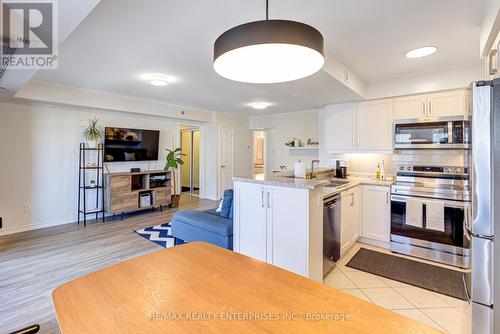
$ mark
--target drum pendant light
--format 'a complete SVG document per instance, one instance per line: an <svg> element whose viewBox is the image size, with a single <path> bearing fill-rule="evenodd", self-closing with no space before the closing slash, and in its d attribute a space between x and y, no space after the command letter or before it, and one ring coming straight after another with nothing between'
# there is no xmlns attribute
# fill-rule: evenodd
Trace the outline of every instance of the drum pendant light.
<svg viewBox="0 0 500 334"><path fill-rule="evenodd" d="M324 61L324 42L323 37L319 31L308 25L300 22L285 20L268 20L268 0L266 0L266 20L255 21L237 26L225 32L216 39L214 46L214 70L221 76L231 80L252 83L276 83L290 81L306 77L313 74L322 68Z"/></svg>

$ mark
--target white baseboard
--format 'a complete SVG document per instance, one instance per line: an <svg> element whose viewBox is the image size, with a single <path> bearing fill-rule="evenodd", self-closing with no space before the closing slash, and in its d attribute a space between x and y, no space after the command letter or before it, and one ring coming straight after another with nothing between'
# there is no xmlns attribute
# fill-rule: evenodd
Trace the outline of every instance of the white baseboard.
<svg viewBox="0 0 500 334"><path fill-rule="evenodd" d="M390 243L363 237L359 237L357 241L358 242L363 243L377 247L383 248L386 249L390 249Z"/></svg>
<svg viewBox="0 0 500 334"><path fill-rule="evenodd" d="M65 224L73 223L77 220L73 217L68 217L70 218L64 218L48 222L30 225L26 225L8 228L9 227L0 229L0 236L10 235L13 234L28 231L51 227L52 227Z"/></svg>

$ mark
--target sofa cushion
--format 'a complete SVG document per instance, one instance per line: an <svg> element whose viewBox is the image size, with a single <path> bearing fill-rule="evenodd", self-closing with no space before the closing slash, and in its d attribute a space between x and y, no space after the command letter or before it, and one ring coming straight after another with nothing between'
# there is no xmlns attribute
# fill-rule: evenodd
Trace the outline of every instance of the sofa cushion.
<svg viewBox="0 0 500 334"><path fill-rule="evenodd" d="M201 211L188 210L176 212L173 216L173 224L178 221L185 223L204 230L224 236L231 236L233 233L233 221L227 218L221 217L218 213L214 212L207 212Z"/></svg>
<svg viewBox="0 0 500 334"><path fill-rule="evenodd" d="M224 191L224 193L223 202L221 210L221 216L225 218L229 218L232 205L233 201L233 191L232 189L228 189Z"/></svg>

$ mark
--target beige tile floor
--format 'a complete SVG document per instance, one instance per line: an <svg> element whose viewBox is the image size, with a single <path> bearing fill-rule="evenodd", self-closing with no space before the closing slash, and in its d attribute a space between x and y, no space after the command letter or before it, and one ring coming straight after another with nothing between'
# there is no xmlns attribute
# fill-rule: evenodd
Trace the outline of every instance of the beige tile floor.
<svg viewBox="0 0 500 334"><path fill-rule="evenodd" d="M346 267L346 265L358 250L362 247L388 253L389 251L368 245L357 243L348 253L345 257L340 260L332 271L324 280L324 284L328 285L362 299L434 327L447 333L456 334L471 334L471 307L467 302L454 298L385 278Z"/></svg>

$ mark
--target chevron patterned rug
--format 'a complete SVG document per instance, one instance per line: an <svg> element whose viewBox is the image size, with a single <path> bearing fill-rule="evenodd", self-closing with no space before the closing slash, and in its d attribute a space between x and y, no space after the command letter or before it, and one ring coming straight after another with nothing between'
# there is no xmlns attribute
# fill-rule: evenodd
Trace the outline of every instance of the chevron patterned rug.
<svg viewBox="0 0 500 334"><path fill-rule="evenodd" d="M171 235L171 226L170 222L163 224L144 228L144 229L134 231L144 238L157 244L165 248L169 248L174 246L179 245L184 243L184 241L177 239Z"/></svg>

